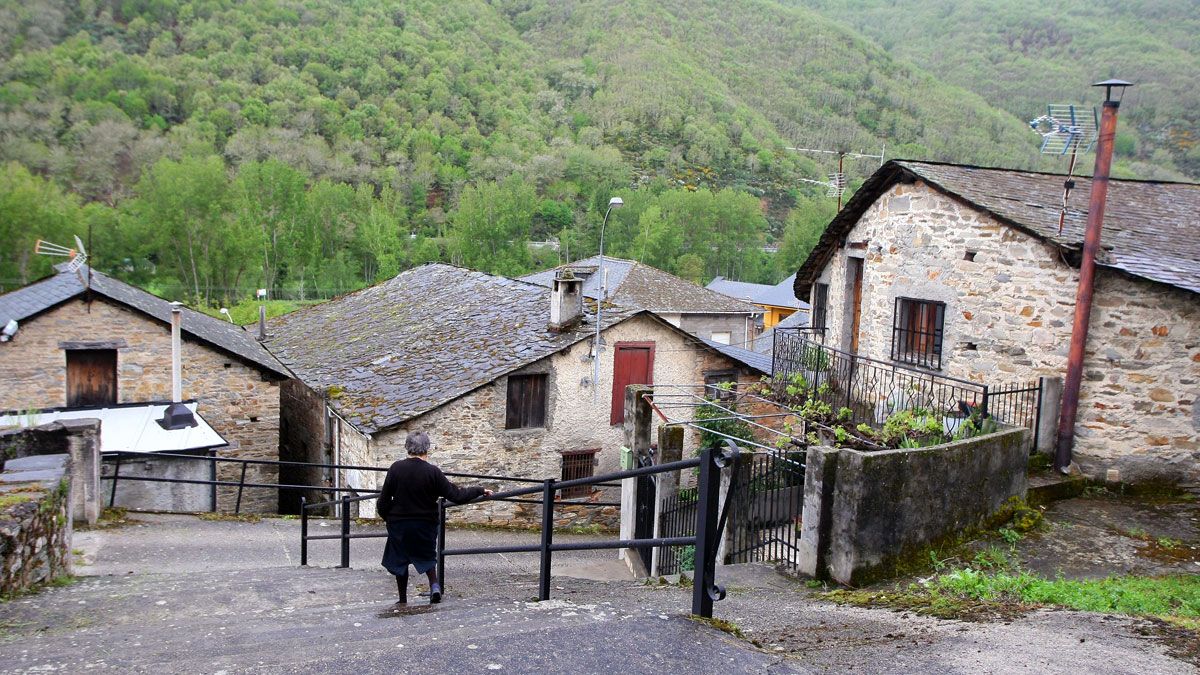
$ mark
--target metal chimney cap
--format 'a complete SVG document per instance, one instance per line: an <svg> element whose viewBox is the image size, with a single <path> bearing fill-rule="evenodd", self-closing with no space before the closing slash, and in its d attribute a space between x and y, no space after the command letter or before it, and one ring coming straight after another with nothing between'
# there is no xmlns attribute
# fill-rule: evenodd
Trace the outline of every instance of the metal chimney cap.
<svg viewBox="0 0 1200 675"><path fill-rule="evenodd" d="M1134 84L1130 82L1118 79L1110 79L1100 82L1095 83L1091 86L1098 87L1123 87L1134 86Z"/></svg>

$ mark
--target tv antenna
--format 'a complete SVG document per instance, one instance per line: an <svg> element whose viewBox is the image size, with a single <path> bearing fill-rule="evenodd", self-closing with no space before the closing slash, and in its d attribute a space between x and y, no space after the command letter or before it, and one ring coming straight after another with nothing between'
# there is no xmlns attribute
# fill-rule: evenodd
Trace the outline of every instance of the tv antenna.
<svg viewBox="0 0 1200 675"><path fill-rule="evenodd" d="M78 236L74 236L76 248L70 248L39 239L35 242L35 254L57 257L65 257L70 258L65 269L77 273L87 262L88 256L82 241Z"/></svg>
<svg viewBox="0 0 1200 675"><path fill-rule="evenodd" d="M886 143L878 155L838 150L830 150L790 147L785 148L791 151L819 154L838 155L838 169L836 173L828 174L826 182L812 179L799 178L801 182L826 186L826 197L837 197L837 210L841 211L843 195L847 188L848 182L844 167L844 161L846 157L857 159L878 159L881 167L883 165L886 151Z"/></svg>
<svg viewBox="0 0 1200 675"><path fill-rule="evenodd" d="M1049 104L1047 108L1047 113L1030 121L1029 126L1042 137L1041 154L1063 156L1069 156L1067 177L1064 183L1058 230L1061 235L1065 222L1069 197L1075 186L1073 175L1078 155L1089 152L1095 144L1098 137L1098 120L1095 108L1088 108L1067 104Z"/></svg>

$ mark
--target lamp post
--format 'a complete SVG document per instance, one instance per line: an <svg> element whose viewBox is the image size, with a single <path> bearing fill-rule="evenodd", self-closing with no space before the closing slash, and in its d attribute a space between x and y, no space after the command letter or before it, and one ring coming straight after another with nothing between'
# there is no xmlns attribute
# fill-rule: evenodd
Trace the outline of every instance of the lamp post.
<svg viewBox="0 0 1200 675"><path fill-rule="evenodd" d="M1099 249L1120 99L1125 88L1133 85L1123 80L1111 79L1092 85L1106 89L1096 149L1096 155L1080 269L1080 277L1076 298L1074 320L1061 408L1054 466L1059 471L1066 474L1072 461L1076 421L1095 279L1096 255ZM1113 89L1117 90L1117 99L1113 98Z"/></svg>
<svg viewBox="0 0 1200 675"><path fill-rule="evenodd" d="M609 215L613 209L623 206L624 202L620 197L612 197L609 202L602 223L599 246L599 261L598 274L600 274L601 290L600 296L597 300L595 335L593 350L593 361L594 369L592 381L593 389L593 402L598 401L600 362L600 338L602 311L602 305L606 297L606 276L604 266L604 232Z"/></svg>

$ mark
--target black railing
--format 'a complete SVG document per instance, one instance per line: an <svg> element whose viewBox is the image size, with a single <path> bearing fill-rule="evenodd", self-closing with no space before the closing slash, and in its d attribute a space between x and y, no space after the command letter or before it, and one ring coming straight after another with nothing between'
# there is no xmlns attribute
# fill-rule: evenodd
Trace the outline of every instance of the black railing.
<svg viewBox="0 0 1200 675"><path fill-rule="evenodd" d="M811 338L813 331L783 330L776 337L773 358L773 377L786 382L794 380L810 391L810 395L830 405L834 411L844 408L851 410L851 424L881 425L892 414L901 410L925 409L936 414L952 413L960 409L960 402L979 407L986 411L989 391L986 385L902 365L869 358L829 347Z"/></svg>
<svg viewBox="0 0 1200 675"><path fill-rule="evenodd" d="M446 556L530 552L539 552L539 601L550 599L550 572L553 554L560 551L616 549L648 546L659 547L693 546L696 552L696 568L693 591L692 614L711 618L713 602L725 598L725 590L715 584L715 559L721 532L718 525L719 475L721 468L736 460L737 448L731 447L721 451L705 449L700 457L611 473L593 477L561 481L550 479L544 481L541 487L522 488L492 495L473 502L506 499L542 493L542 523L539 542L535 544L449 549L445 547L446 509L454 506L440 501L439 533L437 555L437 575L445 588L445 560ZM696 526L694 535L625 540L553 543L553 517L554 495L557 490L699 467L700 475L697 489Z"/></svg>
<svg viewBox="0 0 1200 675"><path fill-rule="evenodd" d="M1043 401L1044 377L1032 382L1007 384L993 386L988 390L987 409L993 418L1002 424L1030 428L1032 432L1032 447L1037 449L1039 438L1039 416Z"/></svg>
<svg viewBox="0 0 1200 675"><path fill-rule="evenodd" d="M757 453L741 455L734 472L730 492L731 498L730 521L725 561L730 564L757 561L782 561L793 567L797 565L800 535L799 526L803 506L804 476L804 453Z"/></svg>
<svg viewBox="0 0 1200 675"><path fill-rule="evenodd" d="M658 534L665 538L695 535L697 518L698 494L695 488L679 489L677 494L662 500L658 517ZM695 560L695 547L659 547L657 570L658 575L669 575L694 570Z"/></svg>

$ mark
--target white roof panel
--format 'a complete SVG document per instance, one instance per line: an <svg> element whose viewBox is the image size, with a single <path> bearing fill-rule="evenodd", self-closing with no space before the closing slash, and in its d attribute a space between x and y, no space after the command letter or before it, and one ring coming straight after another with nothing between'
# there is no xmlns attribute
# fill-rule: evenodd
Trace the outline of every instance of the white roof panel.
<svg viewBox="0 0 1200 675"><path fill-rule="evenodd" d="M0 415L0 426L32 427L68 419L99 419L101 423L101 450L105 452L175 452L211 448L227 445L226 440L212 428L197 411L197 402L186 402L186 406L195 414L197 426L176 430L165 430L158 423L169 403L126 405L104 408L42 411L18 414Z"/></svg>

